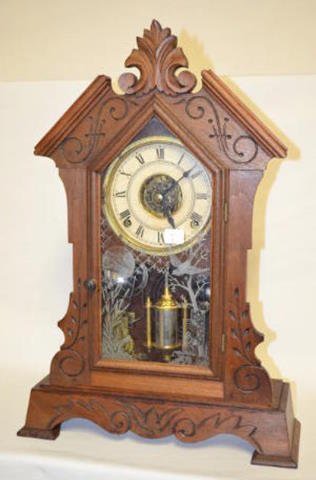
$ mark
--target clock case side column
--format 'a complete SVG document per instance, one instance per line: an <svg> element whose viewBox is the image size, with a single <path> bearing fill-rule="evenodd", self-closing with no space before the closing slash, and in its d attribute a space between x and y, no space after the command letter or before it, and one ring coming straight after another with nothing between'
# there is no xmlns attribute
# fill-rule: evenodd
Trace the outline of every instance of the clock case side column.
<svg viewBox="0 0 316 480"><path fill-rule="evenodd" d="M59 171L62 180L66 191L68 211L68 229L69 243L73 243L73 291L70 295L67 313L58 323L59 328L64 332L65 340L63 344L52 360L49 379L52 385L72 385L89 384L90 375L89 368L88 319L88 300L89 292L85 286L88 276L88 194L89 172L84 168L66 168Z"/></svg>
<svg viewBox="0 0 316 480"><path fill-rule="evenodd" d="M268 374L262 366L260 361L255 355L255 347L263 341L263 335L255 329L251 321L249 305L246 301L247 259L247 251L251 248L253 207L255 192L264 172L257 170L239 170L230 170L227 174L227 223L225 243L225 281L224 314L226 339L225 384L225 399L231 401L266 407L270 407L272 403L272 395L271 382Z"/></svg>

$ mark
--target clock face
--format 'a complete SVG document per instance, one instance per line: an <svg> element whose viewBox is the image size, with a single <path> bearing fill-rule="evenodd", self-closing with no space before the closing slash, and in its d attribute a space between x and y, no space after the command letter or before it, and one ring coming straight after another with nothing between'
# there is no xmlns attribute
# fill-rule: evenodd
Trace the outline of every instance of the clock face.
<svg viewBox="0 0 316 480"><path fill-rule="evenodd" d="M126 243L136 249L156 255L165 255L182 251L194 243L205 230L209 227L212 201L212 187L210 175L200 162L177 140L167 137L149 137L133 143L117 158L112 163L105 176L103 185L104 193L104 199L103 210L114 232Z"/></svg>

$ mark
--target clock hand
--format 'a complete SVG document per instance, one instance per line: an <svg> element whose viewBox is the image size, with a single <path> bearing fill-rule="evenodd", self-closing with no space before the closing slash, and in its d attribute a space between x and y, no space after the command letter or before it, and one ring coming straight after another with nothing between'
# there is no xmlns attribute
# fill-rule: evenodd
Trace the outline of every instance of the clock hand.
<svg viewBox="0 0 316 480"><path fill-rule="evenodd" d="M174 220L171 214L171 212L170 207L166 204L165 199L166 201L166 197L163 196L162 207L164 216L166 217L169 223L174 229L176 228Z"/></svg>
<svg viewBox="0 0 316 480"><path fill-rule="evenodd" d="M166 210L166 213L167 219L169 223L172 227L174 229L176 228L174 220L172 216L171 215L170 209Z"/></svg>
<svg viewBox="0 0 316 480"><path fill-rule="evenodd" d="M194 165L194 166L187 170L183 172L183 175L177 180L173 180L173 181L172 185L165 190L166 191L161 192L163 196L165 195L174 189L177 184L184 178L185 178L189 177L190 173L196 168L196 165Z"/></svg>
<svg viewBox="0 0 316 480"><path fill-rule="evenodd" d="M181 179L176 180L175 183L177 184L184 178L185 178L189 177L190 173L196 168L196 165L194 165L194 166L187 170L183 172L183 175L179 178Z"/></svg>

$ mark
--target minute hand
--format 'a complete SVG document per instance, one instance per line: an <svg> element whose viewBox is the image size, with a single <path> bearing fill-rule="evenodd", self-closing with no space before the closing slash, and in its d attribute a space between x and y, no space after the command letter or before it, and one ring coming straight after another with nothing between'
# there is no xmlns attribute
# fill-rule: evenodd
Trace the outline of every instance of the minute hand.
<svg viewBox="0 0 316 480"><path fill-rule="evenodd" d="M185 178L189 177L191 172L196 168L196 165L195 165L188 170L184 171L182 176L176 181L174 182L178 183L184 178Z"/></svg>
<svg viewBox="0 0 316 480"><path fill-rule="evenodd" d="M177 180L174 180L174 182L168 189L163 192L163 196L164 195L168 193L172 190L173 190L176 185L184 178L185 178L189 177L191 172L196 168L196 165L195 165L188 170L184 171L182 176Z"/></svg>

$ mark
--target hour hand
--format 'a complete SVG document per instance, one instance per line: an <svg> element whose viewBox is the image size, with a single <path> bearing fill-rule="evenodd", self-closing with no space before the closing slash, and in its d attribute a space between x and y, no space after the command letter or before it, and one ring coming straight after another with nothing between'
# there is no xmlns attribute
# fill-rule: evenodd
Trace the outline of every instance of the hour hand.
<svg viewBox="0 0 316 480"><path fill-rule="evenodd" d="M163 213L164 215L167 219L169 223L174 229L176 228L174 220L171 214L171 210L169 206L168 205L167 206L164 200L163 202L162 206L163 210ZM164 199L165 200L166 197L164 197Z"/></svg>
<svg viewBox="0 0 316 480"><path fill-rule="evenodd" d="M172 227L174 229L176 228L174 220L172 216L171 215L170 209L169 209L167 210L166 211L166 216L169 223Z"/></svg>
<svg viewBox="0 0 316 480"><path fill-rule="evenodd" d="M164 195L165 195L171 191L179 184L182 179L187 178L189 177L191 173L196 167L196 165L194 165L194 166L187 170L183 172L182 176L177 180L173 180L172 184L166 190L161 193Z"/></svg>

